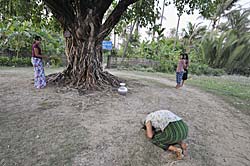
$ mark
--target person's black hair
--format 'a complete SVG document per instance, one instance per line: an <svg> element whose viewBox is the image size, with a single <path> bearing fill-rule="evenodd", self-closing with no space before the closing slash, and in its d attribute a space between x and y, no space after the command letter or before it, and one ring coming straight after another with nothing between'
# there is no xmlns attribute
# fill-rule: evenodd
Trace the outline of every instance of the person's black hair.
<svg viewBox="0 0 250 166"><path fill-rule="evenodd" d="M188 54L186 53L184 53L185 58L183 59L188 60L189 60Z"/></svg>
<svg viewBox="0 0 250 166"><path fill-rule="evenodd" d="M146 130L146 124L144 124L141 128L141 129ZM152 131L155 132L156 130L156 129L153 125L152 127Z"/></svg>
<svg viewBox="0 0 250 166"><path fill-rule="evenodd" d="M40 41L42 38L40 36L36 35L34 38L36 41Z"/></svg>
<svg viewBox="0 0 250 166"><path fill-rule="evenodd" d="M146 130L146 125L143 125L141 129Z"/></svg>
<svg viewBox="0 0 250 166"><path fill-rule="evenodd" d="M181 59L184 59L184 55L186 55L184 53L180 53Z"/></svg>

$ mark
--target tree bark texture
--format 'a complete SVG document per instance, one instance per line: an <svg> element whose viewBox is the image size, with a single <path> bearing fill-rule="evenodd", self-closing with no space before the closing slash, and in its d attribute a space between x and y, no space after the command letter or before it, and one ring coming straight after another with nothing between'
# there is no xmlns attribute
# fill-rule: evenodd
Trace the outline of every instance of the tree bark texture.
<svg viewBox="0 0 250 166"><path fill-rule="evenodd" d="M56 82L63 83L63 85L68 85L80 89L101 89L112 86L118 86L120 82L118 78L103 70L102 63L102 42L109 34L117 23L122 15L126 10L129 5L137 1L138 0L121 0L103 23L104 14L111 4L112 0L87 1L85 0L44 0L45 4L49 7L53 14L62 25L65 30L70 32L71 36L66 38L66 48L65 50L68 62L66 69L62 73L54 74L48 76L48 82Z"/></svg>

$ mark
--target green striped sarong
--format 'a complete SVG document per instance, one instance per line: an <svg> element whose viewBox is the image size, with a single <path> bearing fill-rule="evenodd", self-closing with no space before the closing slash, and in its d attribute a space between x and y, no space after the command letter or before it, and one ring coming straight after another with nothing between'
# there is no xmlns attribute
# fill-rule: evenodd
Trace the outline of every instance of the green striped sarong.
<svg viewBox="0 0 250 166"><path fill-rule="evenodd" d="M188 127L185 122L184 122L181 120L178 121L169 123L167 127L165 128L163 132L156 133L152 139L152 143L161 148L165 150L167 150L169 146L169 145L178 143L179 142L187 138L188 132Z"/></svg>

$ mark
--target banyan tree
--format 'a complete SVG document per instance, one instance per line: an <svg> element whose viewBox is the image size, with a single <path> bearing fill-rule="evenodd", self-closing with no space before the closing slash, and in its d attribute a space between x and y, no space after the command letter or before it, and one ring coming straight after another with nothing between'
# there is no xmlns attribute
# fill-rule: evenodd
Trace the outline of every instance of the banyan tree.
<svg viewBox="0 0 250 166"><path fill-rule="evenodd" d="M66 69L61 73L49 75L47 79L51 82L57 82L81 89L99 89L104 87L117 86L119 83L119 79L111 74L103 70L102 63L102 42L110 33L115 26L119 21L122 15L130 5L136 2L138 0L120 0L109 15L105 16L106 12L112 4L114 0L43 0L45 4L51 11L53 15L60 23L65 32L66 44L66 54L68 62Z"/></svg>

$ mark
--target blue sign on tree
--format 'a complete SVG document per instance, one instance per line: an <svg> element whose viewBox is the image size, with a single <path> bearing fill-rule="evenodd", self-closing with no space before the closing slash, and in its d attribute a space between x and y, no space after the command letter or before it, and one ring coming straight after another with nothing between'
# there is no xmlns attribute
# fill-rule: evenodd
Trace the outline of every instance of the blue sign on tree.
<svg viewBox="0 0 250 166"><path fill-rule="evenodd" d="M103 41L102 44L102 48L106 50L112 50L112 41Z"/></svg>

